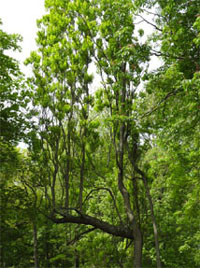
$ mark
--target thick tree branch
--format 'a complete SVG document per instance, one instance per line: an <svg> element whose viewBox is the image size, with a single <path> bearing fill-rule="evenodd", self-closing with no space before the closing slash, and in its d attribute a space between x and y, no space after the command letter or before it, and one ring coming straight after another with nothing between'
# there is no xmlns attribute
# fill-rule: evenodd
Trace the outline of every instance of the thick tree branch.
<svg viewBox="0 0 200 268"><path fill-rule="evenodd" d="M118 226L112 225L104 221L98 219L94 217L83 214L80 212L77 213L79 214L78 216L74 216L69 214L65 214L58 212L57 213L63 216L61 217L63 218L49 217L50 221L51 219L54 223L58 224L69 223L73 223L85 225L90 225L97 229L103 230L102 231L112 235L125 238L131 239L135 238L133 236L133 232L131 229L127 228L124 226Z"/></svg>

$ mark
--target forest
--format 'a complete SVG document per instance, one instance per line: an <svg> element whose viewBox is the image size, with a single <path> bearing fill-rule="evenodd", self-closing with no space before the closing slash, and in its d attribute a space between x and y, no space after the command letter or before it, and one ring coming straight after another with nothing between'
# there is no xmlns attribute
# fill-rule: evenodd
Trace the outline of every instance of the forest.
<svg viewBox="0 0 200 268"><path fill-rule="evenodd" d="M0 209L1 214L0 225L0 268L49 268L53 267L72 268L200 268L200 83L200 0L45 0L46 15L37 20L37 50L32 52L24 64L33 71L29 77L22 72L18 61L7 52L20 50L20 41L24 38L17 34L10 34L3 30L4 23L0 20L0 105L1 109L0 124L1 128ZM145 30L145 24L152 28L152 32ZM25 148L19 146L23 143Z"/></svg>

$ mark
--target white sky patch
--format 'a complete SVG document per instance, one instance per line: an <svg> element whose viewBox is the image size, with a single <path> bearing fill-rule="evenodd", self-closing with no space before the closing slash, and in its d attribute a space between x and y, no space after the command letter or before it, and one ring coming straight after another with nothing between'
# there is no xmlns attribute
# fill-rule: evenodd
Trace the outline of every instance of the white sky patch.
<svg viewBox="0 0 200 268"><path fill-rule="evenodd" d="M23 42L19 45L23 48L21 52L17 52L9 53L9 55L13 57L19 61L22 72L26 73L27 75L29 71L27 67L23 66L24 60L30 56L30 52L37 49L35 40L36 36L37 30L36 20L41 18L45 13L44 0L0 0L0 17L3 23L2 29L6 32L10 34L14 33L19 34L23 37Z"/></svg>

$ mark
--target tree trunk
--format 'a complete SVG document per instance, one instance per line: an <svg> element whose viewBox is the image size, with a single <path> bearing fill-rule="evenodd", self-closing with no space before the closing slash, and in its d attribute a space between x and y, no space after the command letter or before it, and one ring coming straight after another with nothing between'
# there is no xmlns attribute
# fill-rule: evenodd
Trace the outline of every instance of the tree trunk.
<svg viewBox="0 0 200 268"><path fill-rule="evenodd" d="M150 192L148 185L147 180L145 176L143 176L143 180L146 191L147 197L149 201L150 208L152 221L154 233L155 246L156 250L156 256L157 264L157 268L161 268L162 266L160 256L159 242L158 231L155 217L154 212L153 204Z"/></svg>
<svg viewBox="0 0 200 268"><path fill-rule="evenodd" d="M70 125L70 121L69 119L68 125L67 142L67 151L66 149L67 157L66 169L65 182L65 189L66 193L65 204L66 209L69 208L69 195L70 179L70 163L71 159L70 161L71 153L71 134L70 130L71 132Z"/></svg>
<svg viewBox="0 0 200 268"><path fill-rule="evenodd" d="M142 266L142 249L143 245L142 234L140 230L139 229L134 232L134 257L133 268L141 268Z"/></svg>
<svg viewBox="0 0 200 268"><path fill-rule="evenodd" d="M161 260L160 255L159 241L158 232L155 216L154 211L153 203L150 192L148 185L147 177L146 177L145 173L141 170L135 165L134 161L131 161L133 166L139 175L140 174L142 177L143 181L146 192L146 193L149 203L151 214L152 221L154 234L155 246L156 252L156 256L157 268L162 268Z"/></svg>
<svg viewBox="0 0 200 268"><path fill-rule="evenodd" d="M33 223L33 233L34 247L34 267L37 268L39 267L38 258L38 254L37 250L38 252L37 245L37 227L35 223Z"/></svg>
<svg viewBox="0 0 200 268"><path fill-rule="evenodd" d="M80 265L79 254L79 253L76 249L75 252L75 268L79 268L80 267L79 263Z"/></svg>
<svg viewBox="0 0 200 268"><path fill-rule="evenodd" d="M82 212L83 194L83 190L84 176L85 160L85 143L83 143L82 148L82 158L81 163L80 178L79 196L79 207L81 212Z"/></svg>
<svg viewBox="0 0 200 268"><path fill-rule="evenodd" d="M49 230L48 221L46 221L45 224L45 266L46 268L50 267L49 260Z"/></svg>

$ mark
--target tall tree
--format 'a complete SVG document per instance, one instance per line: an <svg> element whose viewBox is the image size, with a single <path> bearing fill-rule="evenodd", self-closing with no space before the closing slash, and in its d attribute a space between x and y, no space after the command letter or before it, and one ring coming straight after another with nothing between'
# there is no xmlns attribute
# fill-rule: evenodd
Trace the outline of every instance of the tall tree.
<svg viewBox="0 0 200 268"><path fill-rule="evenodd" d="M33 52L27 63L33 64L34 77L31 82L35 87L34 105L38 105L40 114L39 120L40 124L39 132L42 142L42 156L48 168L49 184L45 186L52 213L52 220L58 223L68 222L89 225L93 226L113 235L134 239L134 267L140 267L142 260L142 232L139 220L140 215L136 215L129 192L139 182L132 180L133 185L129 187L125 178L129 172L126 166L130 167L132 174L137 173L139 169L136 164L140 136L138 132L136 119L137 113L132 107L137 95L136 91L143 72L142 66L148 61L149 49L146 45L141 45L134 34L133 9L132 1L94 1L90 3L86 1L60 1L54 2L46 0L46 6L49 10L49 14L43 17L39 24L40 29L37 41L39 48L38 53ZM119 213L113 190L106 182L102 182L101 175L96 174L97 179L96 189L92 186L93 182L89 182L88 178L94 176L94 159L98 159L100 153L98 144L92 147L93 139L98 143L99 135L97 131L99 123L94 121L93 117L99 116L104 109L106 113L106 119L101 120L109 131L110 147L109 158L112 152L112 165L108 163L107 173L114 169L116 170L115 183L119 190L124 203L123 214L128 216L127 224L120 222L112 224L96 217L87 214L90 210L89 195L94 191L103 190L112 197L116 211L119 215L119 219L124 218ZM94 91L90 85L93 80L90 70L94 63L101 78L102 89L97 92L97 98L95 102L96 115L90 113L93 102ZM87 208L83 206L85 197L87 202ZM60 190L62 193L61 198L57 195ZM80 190L77 194L77 185ZM93 153L93 161L90 157ZM61 215L61 218L55 215Z"/></svg>
<svg viewBox="0 0 200 268"><path fill-rule="evenodd" d="M194 111L199 99L198 90L199 77L198 68L199 38L197 31L199 26L198 13L187 1L176 3L170 0L163 2L121 0L113 1L108 0L80 1L54 1L46 0L45 5L49 12L38 23L39 29L37 42L39 51L32 53L26 64L32 64L34 76L28 81L34 89L33 104L38 111L37 132L33 137L32 155L34 163L40 167L38 180L45 199L46 216L56 224L72 223L85 226L83 233L87 234L99 229L108 234L133 241L133 267L142 267L142 259L145 266L155 265L156 257L157 267L161 267L161 261L168 266L173 262L167 262L164 248L160 251L156 218L160 218L159 212L160 206L158 201L163 190L157 194L156 183L167 176L156 169L152 160L148 159L155 142L161 157L164 144L172 154L176 151L181 154L184 150L196 151L196 144L187 143L191 136L198 140L197 127L198 114ZM153 26L156 30L148 44L141 41L135 30L135 17L154 5L158 13L148 11L155 15L155 23L144 20ZM150 55L156 55L163 58L164 66L152 74L146 76ZM175 172L181 167L180 157L176 156L177 166L168 162L172 169L170 175L180 179L178 186L183 182ZM187 122L182 120L186 116L191 117L194 124L193 131L188 135ZM165 212L174 198L170 189L165 200L167 204ZM187 181L191 185L197 171L190 163L192 178ZM141 88L141 79L150 79L142 92ZM183 200L181 196L174 209L180 211L180 205ZM78 267L81 251L76 251L76 262ZM159 42L160 46L156 51L151 41ZM172 135L177 138L177 142L169 143ZM182 123L185 127L183 131L179 128ZM142 36L143 31L139 29L139 35ZM156 253L149 256L148 251ZM95 85L97 78L101 81ZM193 89L185 94L188 88ZM158 226L163 234L162 226ZM199 4L194 1L197 9ZM172 105L175 99L177 105ZM155 246L152 246L154 236ZM192 112L187 111L190 106ZM186 193L191 188L186 188ZM85 229L90 225L91 229ZM188 67L193 64L193 68Z"/></svg>

